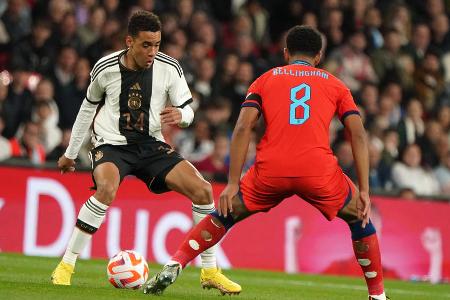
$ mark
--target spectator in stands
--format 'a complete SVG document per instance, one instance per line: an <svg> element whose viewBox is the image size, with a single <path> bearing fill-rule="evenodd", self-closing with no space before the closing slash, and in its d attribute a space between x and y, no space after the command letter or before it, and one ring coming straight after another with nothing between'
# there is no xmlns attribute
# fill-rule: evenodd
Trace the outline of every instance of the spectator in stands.
<svg viewBox="0 0 450 300"><path fill-rule="evenodd" d="M383 188L384 186L384 179L383 179L379 169L380 165L382 149L379 148L376 143L371 142L370 144L369 142L369 185L372 190L379 190Z"/></svg>
<svg viewBox="0 0 450 300"><path fill-rule="evenodd" d="M195 167L202 173L206 180L210 181L212 180L218 182L227 182L228 166L226 161L229 151L229 144L230 142L228 138L225 134L217 134L214 139L214 149L212 153L204 159L194 163Z"/></svg>
<svg viewBox="0 0 450 300"><path fill-rule="evenodd" d="M5 122L3 118L4 105L7 99L8 95L8 86L4 81L0 80L0 117L2 120L2 133L5 127Z"/></svg>
<svg viewBox="0 0 450 300"><path fill-rule="evenodd" d="M117 34L120 30L121 24L119 19L113 18L108 18L105 22L101 32L100 37L87 48L85 52L85 56L89 59L90 65L94 65L96 61L105 55L110 52L113 45L112 41L115 34Z"/></svg>
<svg viewBox="0 0 450 300"><path fill-rule="evenodd" d="M450 195L450 151L448 151L446 155L441 162L441 163L438 167L434 169L434 173L436 177L439 182L440 188L440 192L445 195Z"/></svg>
<svg viewBox="0 0 450 300"><path fill-rule="evenodd" d="M409 41L411 36L412 26L411 15L409 10L406 4L400 2L393 5L386 15L385 24L386 22L386 27L390 27L396 30L399 34L400 39L400 43L402 46L407 44Z"/></svg>
<svg viewBox="0 0 450 300"><path fill-rule="evenodd" d="M11 157L12 153L11 154L11 149L9 140L5 138L2 134L4 127L4 122L2 117L0 115L0 162L7 159Z"/></svg>
<svg viewBox="0 0 450 300"><path fill-rule="evenodd" d="M420 64L424 58L426 52L428 48L430 43L431 37L430 29L426 23L418 23L414 25L412 37L410 43L403 47L403 51L410 55L414 60L415 64Z"/></svg>
<svg viewBox="0 0 450 300"><path fill-rule="evenodd" d="M422 104L419 100L415 99L410 99L407 107L406 114L399 123L398 127L399 141L399 148L401 152L407 145L415 143L424 133L425 129L425 124L422 118L423 114Z"/></svg>
<svg viewBox="0 0 450 300"><path fill-rule="evenodd" d="M212 81L215 74L215 64L213 60L209 58L205 58L201 61L196 74L196 79L193 84L194 89L198 92L205 98L209 98L213 92Z"/></svg>
<svg viewBox="0 0 450 300"><path fill-rule="evenodd" d="M374 50L379 49L383 46L384 42L383 36L381 32L382 21L381 14L380 10L374 6L370 6L366 11L364 19L364 31L366 36L367 42L367 49L368 53L372 53Z"/></svg>
<svg viewBox="0 0 450 300"><path fill-rule="evenodd" d="M383 143L382 157L380 163L383 167L382 168L387 171L386 179L391 177L390 171L393 165L397 159L399 155L399 135L397 130L393 129L389 129L384 131L382 139ZM389 180L386 180L387 184Z"/></svg>
<svg viewBox="0 0 450 300"><path fill-rule="evenodd" d="M354 161L352 153L351 145L349 142L345 141L337 145L336 150L336 157L340 166L345 174L351 179L353 180L357 179L357 175L356 170L354 165Z"/></svg>
<svg viewBox="0 0 450 300"><path fill-rule="evenodd" d="M99 6L93 6L90 10L89 18L87 23L78 29L78 34L81 40L83 48L85 48L89 46L93 43L100 37L102 29L106 20L106 13L103 7Z"/></svg>
<svg viewBox="0 0 450 300"><path fill-rule="evenodd" d="M56 162L65 152L69 144L71 132L71 129L64 129L62 132L62 137L60 142L51 152L47 154L46 159L48 161L52 161Z"/></svg>
<svg viewBox="0 0 450 300"><path fill-rule="evenodd" d="M36 21L33 27L30 35L18 42L12 54L12 65L19 66L24 69L44 74L48 74L51 70L56 53L56 48L50 38L52 33L51 24L46 20L41 19Z"/></svg>
<svg viewBox="0 0 450 300"><path fill-rule="evenodd" d="M394 164L392 171L392 179L397 188L401 189L406 188L411 188L416 194L426 196L436 195L439 191L439 184L433 173L425 170L421 165L422 154L419 146L415 144L411 144L406 147L402 156L402 161Z"/></svg>
<svg viewBox="0 0 450 300"><path fill-rule="evenodd" d="M444 88L444 77L442 71L440 67L439 59L439 55L437 51L432 50L428 50L421 64L417 68L414 76L415 78L415 93L418 99L422 102L424 109L427 113L431 113L438 102L438 96L443 92Z"/></svg>
<svg viewBox="0 0 450 300"><path fill-rule="evenodd" d="M61 25L58 29L56 33L54 38L56 43L58 44L58 48L61 48L67 46L75 49L79 54L84 50L84 46L80 37L77 30L78 30L76 17L74 13L70 12L65 15L63 20L61 21Z"/></svg>
<svg viewBox="0 0 450 300"><path fill-rule="evenodd" d="M123 18L123 13L119 10L120 0L102 0L102 6L105 10L105 11L107 18L107 19L114 18Z"/></svg>
<svg viewBox="0 0 450 300"><path fill-rule="evenodd" d="M359 92L361 88L361 83L365 81L377 82L377 78L369 58L364 52L366 45L366 39L362 31L355 31L348 37L348 44L344 44L343 46L338 48L330 54L328 61L326 63L325 68L338 77L349 87L352 92Z"/></svg>
<svg viewBox="0 0 450 300"><path fill-rule="evenodd" d="M52 109L50 101L42 100L35 103L34 108L32 119L35 124L39 126L39 143L44 147L45 153L51 152L60 142L62 137L62 133L57 124L57 118L54 117L55 112Z"/></svg>
<svg viewBox="0 0 450 300"><path fill-rule="evenodd" d="M232 115L230 120L233 125L237 119L240 110L241 104L254 77L254 72L252 64L248 62L242 62L238 67L233 84L230 89L224 91L223 95L231 100L232 104Z"/></svg>
<svg viewBox="0 0 450 300"><path fill-rule="evenodd" d="M442 51L450 51L450 32L449 19L447 15L443 12L441 12L434 17L431 22L431 27L433 34L431 45L433 47L441 50Z"/></svg>
<svg viewBox="0 0 450 300"><path fill-rule="evenodd" d="M225 91L231 88L234 79L236 74L239 67L240 60L237 54L233 52L226 53L220 60L219 59L220 63L217 68L217 72L215 73L214 84L214 91L219 95L223 95Z"/></svg>
<svg viewBox="0 0 450 300"><path fill-rule="evenodd" d="M401 55L401 39L400 35L398 31L394 29L389 29L385 31L384 36L384 42L383 47L379 49L374 51L371 56L372 65L378 78L381 83L393 78L396 79L400 76L397 75L401 73L401 70L399 64L398 66L399 58Z"/></svg>
<svg viewBox="0 0 450 300"><path fill-rule="evenodd" d="M61 90L58 100L58 104L60 109L60 119L59 126L64 129L67 128L71 128L73 125L82 102L86 94L86 91L90 81L90 66L89 61L85 58L81 58L76 61L74 68L74 77L70 83Z"/></svg>
<svg viewBox="0 0 450 300"><path fill-rule="evenodd" d="M255 42L260 45L268 45L270 39L268 29L268 24L269 14L263 6L262 7L261 1L257 0L248 0L246 4L243 7L246 9L244 11L249 15L252 21L252 37Z"/></svg>
<svg viewBox="0 0 450 300"><path fill-rule="evenodd" d="M450 130L450 106L446 105L442 105L438 110L437 120L440 124L442 128L443 132L448 133Z"/></svg>
<svg viewBox="0 0 450 300"><path fill-rule="evenodd" d="M401 105L403 97L403 91L401 86L399 82L393 81L389 81L391 82L386 83L382 91L381 96L384 97L389 97L392 101L392 107L391 111L389 115L389 122L390 126L397 126L402 116Z"/></svg>
<svg viewBox="0 0 450 300"><path fill-rule="evenodd" d="M228 128L229 120L231 115L232 105L229 99L222 97L218 97L220 98L215 99L207 104L204 109L205 111L205 116L209 123L213 128L214 130L220 128Z"/></svg>
<svg viewBox="0 0 450 300"><path fill-rule="evenodd" d="M211 137L211 129L209 124L205 118L199 117L193 125L193 130L185 130L181 131L174 137L174 141L175 147L180 154L188 160L192 162L197 162L202 160L209 156L213 151L214 147L214 143Z"/></svg>
<svg viewBox="0 0 450 300"><path fill-rule="evenodd" d="M44 163L46 158L45 154L45 150L44 146L40 143L39 138L39 125L35 123L31 122L27 122L24 126L23 132L21 138L14 138L10 140L11 149L12 157L21 158L25 159L35 165L40 165Z"/></svg>
<svg viewBox="0 0 450 300"><path fill-rule="evenodd" d="M43 145L47 153L51 152L60 142L62 134L60 129L58 127L59 119L59 111L55 100L54 99L54 88L52 82L48 79L42 79L36 87L33 94L34 100L32 115L32 121L39 125L40 141Z"/></svg>
<svg viewBox="0 0 450 300"><path fill-rule="evenodd" d="M9 0L7 8L1 19L11 41L13 45L31 32L32 25L31 20L31 11L27 0Z"/></svg>
<svg viewBox="0 0 450 300"><path fill-rule="evenodd" d="M55 31L60 27L65 15L70 12L72 8L71 3L67 0L50 0L48 3L48 19L52 22L53 30Z"/></svg>
<svg viewBox="0 0 450 300"><path fill-rule="evenodd" d="M8 139L15 136L20 125L25 122L29 121L31 117L31 112L33 99L31 93L26 86L28 75L24 70L19 68L12 71L12 82L9 86L8 95L4 101L3 99L2 112L5 123L5 128L2 134Z"/></svg>
<svg viewBox="0 0 450 300"><path fill-rule="evenodd" d="M333 8L328 10L324 11L325 17L321 19L323 20L321 25L323 32L327 39L326 52L330 53L342 45L344 41L344 32L342 31L342 27L344 20L344 16L342 10L338 8Z"/></svg>
<svg viewBox="0 0 450 300"><path fill-rule="evenodd" d="M438 151L438 146L439 140L443 133L441 125L435 120L431 120L426 123L424 135L419 139L418 138L417 143L420 147L422 152L422 159L423 164L427 167L432 168L436 167L439 163L440 159Z"/></svg>

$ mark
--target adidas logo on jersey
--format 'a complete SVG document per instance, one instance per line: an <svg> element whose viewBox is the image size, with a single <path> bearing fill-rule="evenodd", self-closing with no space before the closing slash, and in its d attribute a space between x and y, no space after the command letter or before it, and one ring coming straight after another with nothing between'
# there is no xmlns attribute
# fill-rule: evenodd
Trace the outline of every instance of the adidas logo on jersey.
<svg viewBox="0 0 450 300"><path fill-rule="evenodd" d="M140 92L141 88L138 82L134 84L131 88L133 90L139 90Z"/></svg>

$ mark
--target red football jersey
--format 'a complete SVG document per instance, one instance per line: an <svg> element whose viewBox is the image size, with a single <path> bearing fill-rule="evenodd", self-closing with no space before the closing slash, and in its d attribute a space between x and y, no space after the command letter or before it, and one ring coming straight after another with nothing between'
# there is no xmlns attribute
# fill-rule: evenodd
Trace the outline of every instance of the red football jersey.
<svg viewBox="0 0 450 300"><path fill-rule="evenodd" d="M297 61L292 64L281 67L276 67L265 73L253 82L241 107L256 107L264 117L266 125L266 131L258 146L255 165L258 171L268 177L286 177L317 176L333 174L337 166L337 161L332 152L329 143L329 124L336 113L342 122L347 115L359 113L349 89L337 78L325 71L314 67L303 61Z"/></svg>

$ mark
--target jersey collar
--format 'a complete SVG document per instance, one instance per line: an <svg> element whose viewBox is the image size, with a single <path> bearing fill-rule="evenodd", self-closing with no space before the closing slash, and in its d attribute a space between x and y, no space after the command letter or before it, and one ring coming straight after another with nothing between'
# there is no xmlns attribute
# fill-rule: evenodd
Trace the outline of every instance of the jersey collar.
<svg viewBox="0 0 450 300"><path fill-rule="evenodd" d="M300 60L296 60L292 62L292 64L301 65L309 66L312 67L312 65L306 61Z"/></svg>

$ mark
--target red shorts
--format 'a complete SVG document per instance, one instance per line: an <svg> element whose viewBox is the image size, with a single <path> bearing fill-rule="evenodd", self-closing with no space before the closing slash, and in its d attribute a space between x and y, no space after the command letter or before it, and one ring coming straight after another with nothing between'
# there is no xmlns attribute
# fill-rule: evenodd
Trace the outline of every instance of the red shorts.
<svg viewBox="0 0 450 300"><path fill-rule="evenodd" d="M355 187L352 181L338 168L333 175L322 177L268 177L258 172L254 165L252 166L242 179L240 183L240 191L245 205L248 210L253 212L262 211L268 211L279 204L286 198L296 195L308 202L320 211L328 220L332 220L343 206L351 200L352 195L355 191Z"/></svg>

